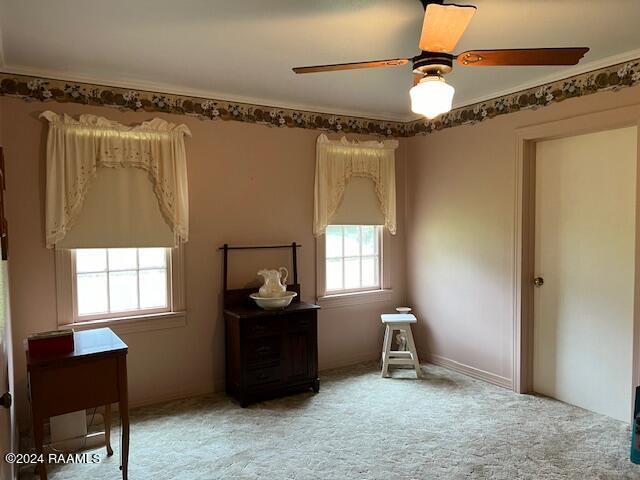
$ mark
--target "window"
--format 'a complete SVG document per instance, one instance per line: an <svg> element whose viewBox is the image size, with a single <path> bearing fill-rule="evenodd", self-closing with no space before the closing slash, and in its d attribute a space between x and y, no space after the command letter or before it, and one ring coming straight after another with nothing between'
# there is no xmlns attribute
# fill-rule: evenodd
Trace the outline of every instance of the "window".
<svg viewBox="0 0 640 480"><path fill-rule="evenodd" d="M74 317L76 322L88 320L164 312L170 311L170 248L110 248L108 249L75 249L72 254L73 269Z"/></svg>
<svg viewBox="0 0 640 480"><path fill-rule="evenodd" d="M330 225L326 227L325 242L325 293L330 294L377 290L381 289L381 249L382 227L366 225Z"/></svg>
<svg viewBox="0 0 640 480"><path fill-rule="evenodd" d="M57 314L59 328L87 329L108 326L120 333L129 333L186 326L186 309L184 279L184 246L173 248L123 248L55 249Z"/></svg>

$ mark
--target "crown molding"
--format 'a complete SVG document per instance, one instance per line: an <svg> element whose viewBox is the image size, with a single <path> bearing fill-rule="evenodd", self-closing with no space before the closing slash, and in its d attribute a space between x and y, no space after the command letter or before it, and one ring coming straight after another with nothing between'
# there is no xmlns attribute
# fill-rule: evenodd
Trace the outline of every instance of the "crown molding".
<svg viewBox="0 0 640 480"><path fill-rule="evenodd" d="M133 111L160 112L192 116L202 119L238 121L276 127L304 128L339 133L351 133L373 135L380 137L404 137L426 134L460 125L476 123L501 115L523 110L540 108L569 99L609 90L615 90L640 84L640 49L593 62L589 62L535 82L508 89L510 93L497 96L491 95L488 99L457 108L433 120L409 118L403 121L350 115L337 112L323 113L316 110L264 105L264 100L251 101L220 100L206 92L190 91L186 94L169 92L183 91L170 86L164 88L159 84L150 90L142 88L145 84L132 82L127 86L113 86L110 81L85 79L81 82L59 72L44 73L33 69L0 68L0 95L13 96L28 101L49 101L104 106Z"/></svg>
<svg viewBox="0 0 640 480"><path fill-rule="evenodd" d="M75 82L92 85L144 91L162 94L167 94L188 97L214 99L230 103L238 103L262 106L270 108L312 112L341 116L392 122L407 122L407 115L384 114L355 110L346 110L334 109L327 111L326 107L309 104L300 104L271 99L229 94L212 90L192 89L159 82L144 81L127 78L120 78L100 77L71 73L63 71L40 69L30 67L6 65L1 62L2 72L17 75L42 78L70 82Z"/></svg>
<svg viewBox="0 0 640 480"><path fill-rule="evenodd" d="M228 94L211 90L193 89L157 82L142 81L133 79L123 78L98 77L90 75L73 74L63 71L40 69L23 66L13 66L4 64L2 45L2 37L0 31L0 65L2 72L20 75L83 83L100 86L104 86L199 98L217 99L231 103L239 103L263 106L271 108L315 112L331 115L343 116L391 122L409 123L422 118L411 113L404 115L396 115L388 113L376 113L358 110L346 110L334 109L327 111L326 107L309 104L300 104L270 99ZM579 64L529 82L522 83L504 90L495 91L486 95L475 97L460 103L454 102L453 110L480 103L574 76L593 71L609 66L640 58L640 48L593 61Z"/></svg>

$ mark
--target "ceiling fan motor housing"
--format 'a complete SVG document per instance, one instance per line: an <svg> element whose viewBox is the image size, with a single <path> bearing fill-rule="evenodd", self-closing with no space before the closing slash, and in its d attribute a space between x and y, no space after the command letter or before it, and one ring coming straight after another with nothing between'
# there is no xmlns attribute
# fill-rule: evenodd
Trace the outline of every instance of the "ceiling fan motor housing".
<svg viewBox="0 0 640 480"><path fill-rule="evenodd" d="M421 74L425 75L430 74L438 74L443 75L449 73L453 68L453 61L455 57L450 54L442 52L431 52L423 51L421 54L413 58L413 72L417 74Z"/></svg>

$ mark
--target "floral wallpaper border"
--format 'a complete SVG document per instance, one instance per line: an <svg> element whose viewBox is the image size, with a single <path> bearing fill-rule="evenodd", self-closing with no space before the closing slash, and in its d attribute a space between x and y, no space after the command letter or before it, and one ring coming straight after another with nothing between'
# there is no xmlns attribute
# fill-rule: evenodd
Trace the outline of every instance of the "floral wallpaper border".
<svg viewBox="0 0 640 480"><path fill-rule="evenodd" d="M518 111L543 107L566 99L640 84L640 59L603 68L483 102L456 109L433 120L420 119L408 122L397 122L257 105L213 99L169 94L12 74L0 73L0 95L19 97L27 101L75 103L113 107L124 110L173 113L193 116L203 119L240 121L278 127L306 128L341 133L369 134L387 137L407 137L427 134L447 128L479 122L501 115Z"/></svg>
<svg viewBox="0 0 640 480"><path fill-rule="evenodd" d="M0 73L0 95L14 96L29 101L50 101L114 107L125 110L182 114L210 120L229 120L261 124L276 127L294 127L337 132L371 134L389 137L404 136L405 123L400 122L384 121L356 117L256 105L215 99L186 96L122 88L4 73Z"/></svg>

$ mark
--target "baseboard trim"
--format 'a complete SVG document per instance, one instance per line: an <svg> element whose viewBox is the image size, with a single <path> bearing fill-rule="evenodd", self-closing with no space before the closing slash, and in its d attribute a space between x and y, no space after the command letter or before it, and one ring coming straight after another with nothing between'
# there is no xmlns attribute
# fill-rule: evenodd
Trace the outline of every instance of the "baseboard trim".
<svg viewBox="0 0 640 480"><path fill-rule="evenodd" d="M511 390L513 387L513 383L511 379L464 364L441 356L432 354L433 355L421 355L422 358L429 358L431 363L486 382L492 384Z"/></svg>
<svg viewBox="0 0 640 480"><path fill-rule="evenodd" d="M428 359L431 363L504 388L512 390L513 384L511 379L504 377L437 355L429 355L424 352L419 352L419 358ZM209 385L173 391L147 397L136 398L130 399L130 408L134 408L210 394L224 391L224 381L219 381ZM320 372L353 365L368 361L379 360L380 352L376 350L336 359L321 364Z"/></svg>
<svg viewBox="0 0 640 480"><path fill-rule="evenodd" d="M151 396L134 398L131 398L129 404L130 408L134 408L153 405L166 402L196 397L213 393L217 393L224 392L225 388L224 380L220 380L210 385L165 392ZM380 352L377 350L349 356L323 363L319 370L320 372L353 365L368 361L372 361L379 358ZM117 411L117 405L114 406Z"/></svg>
<svg viewBox="0 0 640 480"><path fill-rule="evenodd" d="M224 380L219 380L209 385L164 392L163 393L145 397L131 398L129 404L130 408L134 408L152 405L177 400L185 399L215 393L225 392L225 384ZM322 367L318 370L321 372L337 368L349 366L368 361L379 359L380 353L377 349L376 351L366 352L341 358L327 362L323 362Z"/></svg>
<svg viewBox="0 0 640 480"><path fill-rule="evenodd" d="M321 372L337 368L349 366L368 361L378 360L381 354L379 350L374 350L376 351L366 352L337 359L333 359L330 361L322 362L321 366L318 370Z"/></svg>
<svg viewBox="0 0 640 480"><path fill-rule="evenodd" d="M513 389L513 380L438 355L429 355L425 352L419 352L419 357L425 359L434 364L483 381L508 389ZM142 407L170 401L195 397L224 391L224 381L218 381L210 385L172 391L157 395L131 399L130 408ZM373 361L379 359L381 353L377 350L375 351L365 352L333 360L322 364L320 372L353 365L368 361Z"/></svg>
<svg viewBox="0 0 640 480"><path fill-rule="evenodd" d="M136 398L132 398L129 403L130 408L134 408L152 405L171 401L184 399L201 396L222 391L224 391L224 381L220 381L209 385L191 388L165 392L161 394L146 397Z"/></svg>

